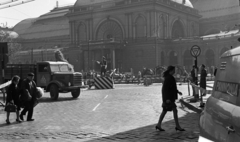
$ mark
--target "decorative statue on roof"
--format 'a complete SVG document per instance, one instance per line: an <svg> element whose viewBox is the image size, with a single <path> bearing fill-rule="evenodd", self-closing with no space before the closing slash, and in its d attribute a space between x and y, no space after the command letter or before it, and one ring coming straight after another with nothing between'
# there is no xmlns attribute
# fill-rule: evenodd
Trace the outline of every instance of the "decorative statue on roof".
<svg viewBox="0 0 240 142"><path fill-rule="evenodd" d="M56 51L55 52L55 60L58 61L64 62L68 63L69 70L74 72L74 68L73 65L69 64L69 63L64 57L63 53L59 50L58 50Z"/></svg>

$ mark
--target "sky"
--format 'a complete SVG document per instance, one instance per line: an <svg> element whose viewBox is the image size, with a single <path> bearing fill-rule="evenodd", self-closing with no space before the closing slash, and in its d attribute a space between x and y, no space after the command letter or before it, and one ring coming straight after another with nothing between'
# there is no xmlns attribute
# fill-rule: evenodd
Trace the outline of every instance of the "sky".
<svg viewBox="0 0 240 142"><path fill-rule="evenodd" d="M12 4L18 3L22 1L28 1L26 0L18 0L14 2L7 4L1 5L12 0L0 0L0 25L2 27L10 27L10 28L14 26L21 21L25 19L38 17L43 14L47 13L51 10L56 7L56 1L58 1L58 5L60 6L64 6L73 4L78 0L35 0L30 2L15 6L2 9L1 8Z"/></svg>

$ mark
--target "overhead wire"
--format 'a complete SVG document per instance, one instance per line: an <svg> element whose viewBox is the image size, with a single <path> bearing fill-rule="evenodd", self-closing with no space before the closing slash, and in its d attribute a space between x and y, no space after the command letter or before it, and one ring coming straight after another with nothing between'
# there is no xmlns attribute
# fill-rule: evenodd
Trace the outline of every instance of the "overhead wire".
<svg viewBox="0 0 240 142"><path fill-rule="evenodd" d="M8 1L1 3L0 2L0 6L3 5L11 3L18 1L20 0L8 0Z"/></svg>
<svg viewBox="0 0 240 142"><path fill-rule="evenodd" d="M36 0L25 0L27 1L23 1L19 3L16 3L9 5L1 7L0 6L0 11L2 9L9 8L15 6L21 5L27 3L34 1Z"/></svg>
<svg viewBox="0 0 240 142"><path fill-rule="evenodd" d="M26 16L33 17L23 12L18 10L12 7L12 9L14 9L14 10L23 14Z"/></svg>

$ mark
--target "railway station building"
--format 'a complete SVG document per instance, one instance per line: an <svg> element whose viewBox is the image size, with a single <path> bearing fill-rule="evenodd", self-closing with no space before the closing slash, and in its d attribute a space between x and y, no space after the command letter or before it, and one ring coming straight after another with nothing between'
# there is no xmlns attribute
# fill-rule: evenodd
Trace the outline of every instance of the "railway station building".
<svg viewBox="0 0 240 142"><path fill-rule="evenodd" d="M24 20L15 26L14 29L19 35L19 42L22 43L23 49L22 53L29 55L30 52L33 61L46 60L53 60L53 51L60 48L70 63L73 64L76 71L100 70L100 66L95 61L101 61L102 56L107 57L108 69L117 69L121 72L127 72L132 68L135 74L144 67L151 68L158 66L163 66L174 65L185 66L189 71L195 60L190 53L191 47L196 45L200 47L201 53L198 59L198 64L204 64L208 67L210 72L211 67L218 65L218 60L222 53L239 45L238 39L239 35L239 24L240 16L239 12L240 8L238 0L145 0L78 0L74 5L54 8L53 10L37 18ZM18 61L24 63L29 60L26 55L21 58L20 53ZM49 52L49 56L44 54Z"/></svg>

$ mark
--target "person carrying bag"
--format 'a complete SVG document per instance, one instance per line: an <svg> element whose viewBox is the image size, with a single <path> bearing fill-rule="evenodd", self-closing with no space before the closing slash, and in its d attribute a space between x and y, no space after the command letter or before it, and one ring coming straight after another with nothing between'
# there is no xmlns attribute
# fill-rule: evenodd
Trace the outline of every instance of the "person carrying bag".
<svg viewBox="0 0 240 142"><path fill-rule="evenodd" d="M163 119L168 111L173 111L174 118L176 126L175 129L177 131L185 131L184 129L180 127L178 120L177 109L177 105L176 107L175 101L178 97L178 94L182 95L182 93L177 90L177 87L175 78L173 76L175 72L175 67L173 66L169 66L165 72L163 74L164 80L162 88L162 107L163 109L161 114L157 125L155 126L156 130L162 131L166 131L163 129L162 130L161 124L163 120Z"/></svg>
<svg viewBox="0 0 240 142"><path fill-rule="evenodd" d="M27 99L24 103L23 108L24 106L24 108L20 115L20 118L23 122L24 120L24 114L25 116L27 112L28 113L27 117L27 121L34 121L34 119L32 118L34 110L34 108L37 104L36 90L37 90L35 81L33 80L34 78L34 74L32 73L28 73L28 74L27 78L22 81L21 86L21 92L22 92L24 96L23 98ZM29 99L30 97L30 101Z"/></svg>
<svg viewBox="0 0 240 142"><path fill-rule="evenodd" d="M12 79L12 83L10 85L7 90L7 97L5 109L7 116L6 114L7 119L6 117L6 123L9 124L10 124L9 118L10 114L10 112L16 112L16 122L20 123L21 121L19 119L20 103L19 94L19 90L18 85L20 78L19 76L14 76Z"/></svg>

